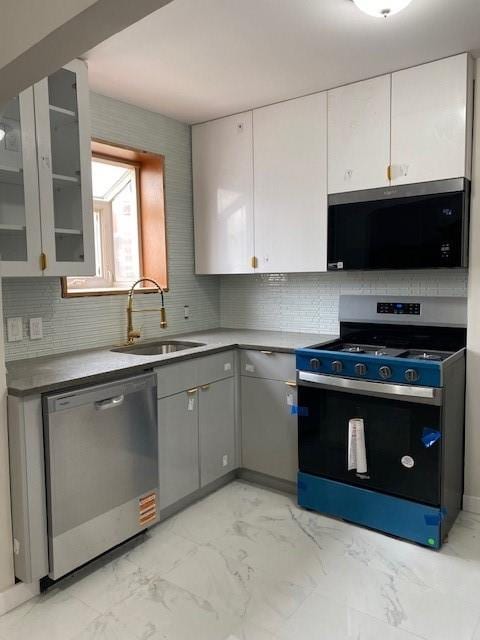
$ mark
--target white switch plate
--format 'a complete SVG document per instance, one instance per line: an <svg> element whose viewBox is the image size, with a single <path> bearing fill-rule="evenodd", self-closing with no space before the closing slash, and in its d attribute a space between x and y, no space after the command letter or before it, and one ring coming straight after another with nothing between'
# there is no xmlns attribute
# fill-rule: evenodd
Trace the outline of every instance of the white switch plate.
<svg viewBox="0 0 480 640"><path fill-rule="evenodd" d="M43 339L43 324L41 316L38 318L31 318L29 322L30 332L30 340L39 339Z"/></svg>
<svg viewBox="0 0 480 640"><path fill-rule="evenodd" d="M9 342L21 341L23 338L23 320L20 316L15 318L7 318L7 338Z"/></svg>

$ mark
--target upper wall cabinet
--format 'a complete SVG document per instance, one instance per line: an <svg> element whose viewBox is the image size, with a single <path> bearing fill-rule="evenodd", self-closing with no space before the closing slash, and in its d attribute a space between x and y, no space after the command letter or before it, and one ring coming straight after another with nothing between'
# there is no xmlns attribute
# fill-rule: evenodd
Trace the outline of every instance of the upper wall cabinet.
<svg viewBox="0 0 480 640"><path fill-rule="evenodd" d="M473 80L471 59L467 53L332 90L328 92L328 193L336 193L396 185L463 177L471 178L471 158Z"/></svg>
<svg viewBox="0 0 480 640"><path fill-rule="evenodd" d="M21 276L31 275L39 271L39 262L41 251L39 196L35 128L33 89L29 88L0 108L0 136L4 136L0 143L0 244L1 274Z"/></svg>
<svg viewBox="0 0 480 640"><path fill-rule="evenodd" d="M34 86L40 193L43 252L46 256L45 275L93 275L95 270L92 187L91 170L91 141L87 68L82 61L74 61Z"/></svg>
<svg viewBox="0 0 480 640"><path fill-rule="evenodd" d="M255 252L258 272L286 272L326 271L327 189L327 102L326 93L319 93L305 97L254 110L253 115L254 168Z"/></svg>
<svg viewBox="0 0 480 640"><path fill-rule="evenodd" d="M328 193L336 193L389 186L387 171L390 161L390 74L328 91Z"/></svg>
<svg viewBox="0 0 480 640"><path fill-rule="evenodd" d="M473 87L471 59L466 53L456 56L397 72L392 74L391 159L392 184L402 184L471 176L471 128Z"/></svg>
<svg viewBox="0 0 480 640"><path fill-rule="evenodd" d="M194 126L192 130L192 149L196 274L245 273L253 272L254 241L253 212L253 160L252 137L252 112L241 114Z"/></svg>
<svg viewBox="0 0 480 640"><path fill-rule="evenodd" d="M91 182L89 113L87 71L83 62L75 61L24 92L0 109L0 131L6 132L0 143L0 271L3 276L62 275L93 275L95 270Z"/></svg>

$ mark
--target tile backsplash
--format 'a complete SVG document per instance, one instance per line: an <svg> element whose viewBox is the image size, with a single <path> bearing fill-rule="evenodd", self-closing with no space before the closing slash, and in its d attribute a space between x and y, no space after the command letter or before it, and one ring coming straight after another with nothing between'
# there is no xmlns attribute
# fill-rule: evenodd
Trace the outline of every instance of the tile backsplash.
<svg viewBox="0 0 480 640"><path fill-rule="evenodd" d="M220 281L220 316L222 327L249 328L309 332L338 333L338 304L340 294L367 294L439 296L467 296L467 270L433 270L426 271L353 272L347 273L253 275L221 276Z"/></svg>
<svg viewBox="0 0 480 640"><path fill-rule="evenodd" d="M189 126L158 114L96 94L91 94L91 112L93 136L110 142L147 150L165 155L165 187L169 268L169 292L165 295L168 323L168 330L159 330L159 318L157 314L138 314L135 319L145 338L177 332L201 330L219 325L219 294L218 277L195 277L194 269L191 156L191 132ZM6 344L6 360L32 357L118 343L125 339L126 323L126 296L111 296L69 299L61 298L59 278L6 278L3 282L4 316L24 318L24 340ZM28 319L42 316L44 333L43 340L30 340L27 333ZM136 306L157 306L157 297L153 295L137 295ZM190 305L190 320L183 319L184 305Z"/></svg>

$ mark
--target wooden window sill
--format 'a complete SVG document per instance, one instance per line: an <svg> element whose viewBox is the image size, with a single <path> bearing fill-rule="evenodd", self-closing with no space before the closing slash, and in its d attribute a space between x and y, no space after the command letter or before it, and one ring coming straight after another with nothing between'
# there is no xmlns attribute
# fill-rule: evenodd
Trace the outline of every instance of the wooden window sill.
<svg viewBox="0 0 480 640"><path fill-rule="evenodd" d="M66 298L70 298L94 296L128 295L130 288L96 288L94 289L69 289L68 292L64 291L62 297ZM154 287L135 288L135 295L140 294L158 293L158 290ZM163 289L164 293L168 291L168 289Z"/></svg>

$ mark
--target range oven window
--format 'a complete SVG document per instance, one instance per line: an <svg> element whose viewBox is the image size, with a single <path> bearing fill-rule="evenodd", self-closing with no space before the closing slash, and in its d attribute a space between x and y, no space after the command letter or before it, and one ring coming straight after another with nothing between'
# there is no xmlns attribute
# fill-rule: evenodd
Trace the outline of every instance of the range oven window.
<svg viewBox="0 0 480 640"><path fill-rule="evenodd" d="M441 410L439 406L343 392L315 387L299 386L299 406L307 408L299 418L299 469L303 472L362 487L436 506L440 504L440 471L442 438L433 442L423 440L426 432L441 431ZM354 470L348 471L349 420L353 418L363 418L364 425L367 472L359 474Z"/></svg>
<svg viewBox="0 0 480 640"><path fill-rule="evenodd" d="M328 205L328 269L336 269L338 263L344 269L384 269L452 267L463 266L465 258L463 254L464 210L464 192L406 197L395 199L355 203Z"/></svg>

